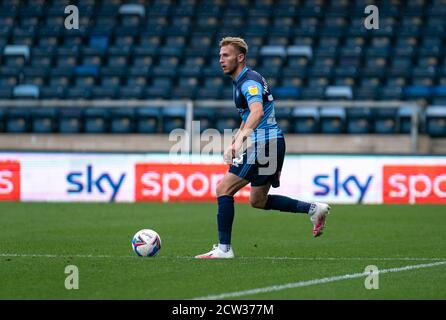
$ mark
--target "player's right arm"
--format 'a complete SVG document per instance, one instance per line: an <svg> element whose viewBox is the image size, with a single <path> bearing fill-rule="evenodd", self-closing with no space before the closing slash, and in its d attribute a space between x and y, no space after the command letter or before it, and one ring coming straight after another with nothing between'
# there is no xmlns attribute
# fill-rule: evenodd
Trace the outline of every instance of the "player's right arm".
<svg viewBox="0 0 446 320"><path fill-rule="evenodd" d="M225 163L230 164L232 164L233 154L233 147L232 147L234 143L238 137L240 133L241 133L245 126L245 122L243 121L242 120L240 127L233 137L232 136L232 141L230 147L229 145L225 151L224 150L224 155L223 155Z"/></svg>

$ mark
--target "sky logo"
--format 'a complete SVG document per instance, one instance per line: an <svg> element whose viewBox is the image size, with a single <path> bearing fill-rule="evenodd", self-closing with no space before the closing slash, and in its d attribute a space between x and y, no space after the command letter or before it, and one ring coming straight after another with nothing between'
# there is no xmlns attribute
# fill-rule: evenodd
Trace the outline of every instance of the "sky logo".
<svg viewBox="0 0 446 320"><path fill-rule="evenodd" d="M349 197L356 197L357 203L362 203L365 196L372 180L373 176L371 175L362 180L354 175L349 175L341 178L340 171L339 167L335 167L332 175L328 174L316 175L313 180L313 184L318 188L312 193L316 196L324 196L333 195L336 197L340 196L344 193Z"/></svg>
<svg viewBox="0 0 446 320"><path fill-rule="evenodd" d="M84 192L91 194L97 192L102 194L106 194L111 193L110 201L113 202L115 199L124 181L126 174L124 173L121 174L118 179L114 180L110 174L106 172L103 172L98 175L94 175L93 168L92 164L86 167L86 171L79 171L71 172L67 174L66 179L69 185L67 192L70 194L78 194Z"/></svg>

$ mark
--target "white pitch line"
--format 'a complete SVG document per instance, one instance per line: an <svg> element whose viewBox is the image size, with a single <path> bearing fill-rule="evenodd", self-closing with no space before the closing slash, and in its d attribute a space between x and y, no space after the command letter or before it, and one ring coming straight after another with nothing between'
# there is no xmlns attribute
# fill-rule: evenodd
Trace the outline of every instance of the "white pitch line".
<svg viewBox="0 0 446 320"><path fill-rule="evenodd" d="M309 286L351 279L358 278L370 275L370 272L361 272L363 273L348 274L337 276L323 278L304 281L295 282L281 285L277 285L254 289L242 291L226 293L216 295L212 295L195 298L192 300L216 300L228 298L232 298L249 295L253 295L261 293L265 293L283 290L293 288ZM446 264L446 261L437 262L427 264L411 265L402 267L379 270L379 273L392 273L405 271L410 270L433 267Z"/></svg>
<svg viewBox="0 0 446 320"><path fill-rule="evenodd" d="M368 261L372 260L377 261L441 261L446 260L446 258L442 258L438 257L434 258L414 257L289 257L279 256L275 257L247 256L241 256L234 259L255 260L281 260L323 261ZM0 257L47 258L72 258L113 259L131 259L140 258L135 255L123 256L101 255L83 254L69 255L65 254L61 255L55 254L31 254L9 253L0 253ZM196 260L193 256L161 256L163 255L155 257L155 259L185 259Z"/></svg>

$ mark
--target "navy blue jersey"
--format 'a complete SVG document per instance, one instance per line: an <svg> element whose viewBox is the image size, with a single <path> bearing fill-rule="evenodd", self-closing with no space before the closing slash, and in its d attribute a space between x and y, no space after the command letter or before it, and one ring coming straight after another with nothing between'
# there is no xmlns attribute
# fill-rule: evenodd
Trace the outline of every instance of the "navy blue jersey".
<svg viewBox="0 0 446 320"><path fill-rule="evenodd" d="M246 67L245 67L234 82L233 80L234 89L233 96L236 107L243 121L246 122L247 119L250 113L249 105L255 102L261 102L263 105L263 109L264 115L251 137L253 142L260 141L265 141L270 139L283 138L283 134L278 126L275 118L274 101L271 91L265 79L258 73Z"/></svg>

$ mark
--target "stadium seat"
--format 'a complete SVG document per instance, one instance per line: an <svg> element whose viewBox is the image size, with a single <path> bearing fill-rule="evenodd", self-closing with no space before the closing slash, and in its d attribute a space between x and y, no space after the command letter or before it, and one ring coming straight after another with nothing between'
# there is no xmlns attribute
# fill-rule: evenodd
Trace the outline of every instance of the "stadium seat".
<svg viewBox="0 0 446 320"><path fill-rule="evenodd" d="M352 90L351 87L347 86L328 86L325 91L325 96L329 99L342 99L351 100L353 96Z"/></svg>
<svg viewBox="0 0 446 320"><path fill-rule="evenodd" d="M110 133L130 133L134 132L135 109L130 107L124 107L122 108L111 108L110 113Z"/></svg>
<svg viewBox="0 0 446 320"><path fill-rule="evenodd" d="M35 98L39 98L39 87L35 85L29 84L24 84L22 85L18 85L13 88L13 97L22 99Z"/></svg>
<svg viewBox="0 0 446 320"><path fill-rule="evenodd" d="M194 121L199 121L200 129L200 133L208 129L215 128L215 110L212 108L205 108L197 107L199 108L194 108Z"/></svg>
<svg viewBox="0 0 446 320"><path fill-rule="evenodd" d="M397 133L397 108L376 108L372 110L373 128L372 132L379 134L393 134Z"/></svg>
<svg viewBox="0 0 446 320"><path fill-rule="evenodd" d="M57 110L54 108L42 107L44 108L35 108L31 109L31 132L36 133L50 133L54 132L56 128L57 118Z"/></svg>
<svg viewBox="0 0 446 320"><path fill-rule="evenodd" d="M293 127L292 108L288 107L279 107L275 106L275 112L276 120L282 132L286 134L287 133L291 133L293 129Z"/></svg>
<svg viewBox="0 0 446 320"><path fill-rule="evenodd" d="M68 134L81 133L83 129L83 111L81 108L71 107L65 108L60 108L58 118L57 116L58 121L58 125L57 125L59 133L64 133Z"/></svg>
<svg viewBox="0 0 446 320"><path fill-rule="evenodd" d="M425 114L426 120L425 118L426 126L426 133L433 137L446 137L446 106L427 106Z"/></svg>
<svg viewBox="0 0 446 320"><path fill-rule="evenodd" d="M370 110L367 108L361 108L356 107L352 108L346 108L346 128L347 133L352 134L363 134L370 133L371 127Z"/></svg>
<svg viewBox="0 0 446 320"><path fill-rule="evenodd" d="M319 132L319 111L317 107L297 107L292 110L293 126L293 132L299 134L313 134Z"/></svg>
<svg viewBox="0 0 446 320"><path fill-rule="evenodd" d="M0 133L4 132L5 130L5 122L6 110L4 108L0 108Z"/></svg>
<svg viewBox="0 0 446 320"><path fill-rule="evenodd" d="M407 134L411 132L412 118L412 113L413 111L411 107L403 107L405 106L398 108L399 133L402 133Z"/></svg>
<svg viewBox="0 0 446 320"><path fill-rule="evenodd" d="M340 107L324 107L326 108L321 108L320 113L320 129L321 133L339 134L345 132L346 112L344 108Z"/></svg>
<svg viewBox="0 0 446 320"><path fill-rule="evenodd" d="M274 87L273 85L273 96L277 99L281 99L285 100L287 99L296 100L300 98L301 93L301 89L297 87L292 86Z"/></svg>
<svg viewBox="0 0 446 320"><path fill-rule="evenodd" d="M7 112L6 119L6 133L25 133L30 131L30 112L29 108L21 107L17 108L9 108Z"/></svg>
<svg viewBox="0 0 446 320"><path fill-rule="evenodd" d="M5 64L9 66L24 66L30 58L30 49L28 45L6 45L3 50L3 53Z"/></svg>
<svg viewBox="0 0 446 320"><path fill-rule="evenodd" d="M136 109L136 133L144 133L149 134L158 133L160 125L160 121L161 109L157 107L141 107Z"/></svg>
<svg viewBox="0 0 446 320"><path fill-rule="evenodd" d="M175 129L185 129L186 108L182 106L170 106L162 109L162 121L163 125L162 128L163 133L169 133Z"/></svg>
<svg viewBox="0 0 446 320"><path fill-rule="evenodd" d="M240 124L240 116L235 112L231 109L226 107L227 108L216 108L215 111L215 120L216 118L215 128L222 134L224 134L225 130L233 130L239 128Z"/></svg>
<svg viewBox="0 0 446 320"><path fill-rule="evenodd" d="M85 109L84 114L84 123L83 125L85 133L107 133L109 129L109 119L110 113L107 108L97 107L90 107Z"/></svg>

